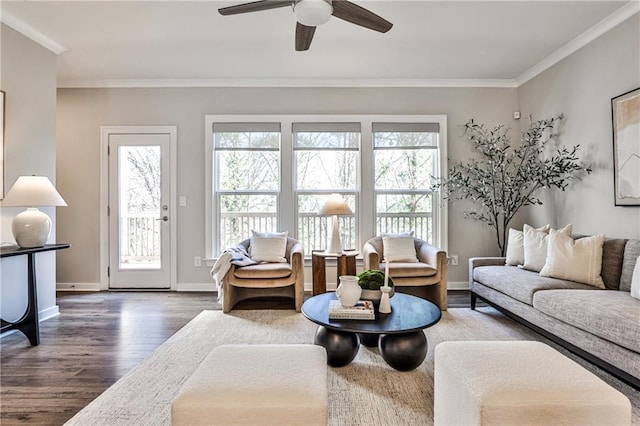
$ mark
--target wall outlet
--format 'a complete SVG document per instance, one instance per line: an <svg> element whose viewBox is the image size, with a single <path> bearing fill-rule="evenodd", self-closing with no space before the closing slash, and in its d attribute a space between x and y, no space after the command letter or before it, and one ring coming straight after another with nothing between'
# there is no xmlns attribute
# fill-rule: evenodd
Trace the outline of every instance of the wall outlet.
<svg viewBox="0 0 640 426"><path fill-rule="evenodd" d="M453 266L457 266L459 264L459 260L458 255L451 255L450 260L451 258L451 265Z"/></svg>
<svg viewBox="0 0 640 426"><path fill-rule="evenodd" d="M197 267L201 267L202 265L202 258L199 256L195 256L194 259L194 266Z"/></svg>
<svg viewBox="0 0 640 426"><path fill-rule="evenodd" d="M182 207L186 207L187 205L187 197L185 196L180 196L179 199L179 206Z"/></svg>

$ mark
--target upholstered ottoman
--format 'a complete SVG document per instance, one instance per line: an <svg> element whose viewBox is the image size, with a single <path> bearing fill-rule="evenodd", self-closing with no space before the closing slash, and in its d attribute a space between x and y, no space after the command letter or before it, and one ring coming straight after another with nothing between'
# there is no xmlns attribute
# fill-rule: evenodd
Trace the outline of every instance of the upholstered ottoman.
<svg viewBox="0 0 640 426"><path fill-rule="evenodd" d="M446 342L436 345L434 359L434 425L535 425L555 424L570 425L629 425L631 421L631 404L627 397L610 386L593 374L552 348L540 342L527 341L501 342Z"/></svg>
<svg viewBox="0 0 640 426"><path fill-rule="evenodd" d="M327 425L327 362L325 348L314 345L292 345L226 345L215 348L204 360L184 385L172 405L172 425L215 425L228 424L261 425Z"/></svg>

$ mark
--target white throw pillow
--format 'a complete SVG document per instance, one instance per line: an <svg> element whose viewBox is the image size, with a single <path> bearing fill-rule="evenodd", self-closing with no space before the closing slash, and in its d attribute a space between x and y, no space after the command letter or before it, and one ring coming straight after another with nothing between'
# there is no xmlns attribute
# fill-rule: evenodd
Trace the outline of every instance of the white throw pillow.
<svg viewBox="0 0 640 426"><path fill-rule="evenodd" d="M506 254L506 265L516 266L524 264L524 232L511 228L509 230L507 249ZM535 230L547 232L550 228L548 224Z"/></svg>
<svg viewBox="0 0 640 426"><path fill-rule="evenodd" d="M544 231L540 231L530 226L525 224L523 228L524 238L524 261L523 268L537 272L538 272L544 267L547 255L548 233ZM572 225L570 224L557 231L570 237L572 230Z"/></svg>
<svg viewBox="0 0 640 426"><path fill-rule="evenodd" d="M637 299L640 299L640 257L637 258L632 277L631 288L630 292L631 296Z"/></svg>
<svg viewBox="0 0 640 426"><path fill-rule="evenodd" d="M413 236L393 236L385 235L383 238L384 261L389 262L403 262L418 263Z"/></svg>
<svg viewBox="0 0 640 426"><path fill-rule="evenodd" d="M391 238L400 237L413 237L414 235L414 231L412 230L410 231L398 233L381 233L381 236L384 237L393 237Z"/></svg>
<svg viewBox="0 0 640 426"><path fill-rule="evenodd" d="M540 272L541 276L570 280L590 285L604 290L605 286L601 276L604 234L574 240L572 237L559 231L551 230L548 239L547 259L544 266Z"/></svg>
<svg viewBox="0 0 640 426"><path fill-rule="evenodd" d="M257 262L284 263L288 261L285 259L287 241L288 231L277 233L267 233L252 231L252 235L250 245L250 257Z"/></svg>

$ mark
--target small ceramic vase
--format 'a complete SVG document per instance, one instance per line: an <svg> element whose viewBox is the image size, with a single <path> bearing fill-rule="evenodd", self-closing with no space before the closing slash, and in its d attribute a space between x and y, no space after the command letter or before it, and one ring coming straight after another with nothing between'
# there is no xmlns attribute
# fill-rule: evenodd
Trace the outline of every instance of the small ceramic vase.
<svg viewBox="0 0 640 426"><path fill-rule="evenodd" d="M336 291L336 294L341 305L345 307L351 307L355 305L360 298L362 290L358 283L358 276L353 276L345 275L339 277L340 283Z"/></svg>
<svg viewBox="0 0 640 426"><path fill-rule="evenodd" d="M379 308L379 313L384 313L384 314L392 312L391 311L391 309L389 293L391 291L391 287L387 286L383 286L380 288L381 294L382 292L381 296Z"/></svg>

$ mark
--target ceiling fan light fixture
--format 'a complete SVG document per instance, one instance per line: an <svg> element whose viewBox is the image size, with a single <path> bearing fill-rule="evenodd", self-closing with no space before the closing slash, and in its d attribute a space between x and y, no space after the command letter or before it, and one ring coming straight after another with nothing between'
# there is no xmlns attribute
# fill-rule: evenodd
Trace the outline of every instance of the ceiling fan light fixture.
<svg viewBox="0 0 640 426"><path fill-rule="evenodd" d="M306 26L314 27L328 22L331 17L333 10L333 8L330 1L322 0L300 0L294 4L294 10L297 21Z"/></svg>

